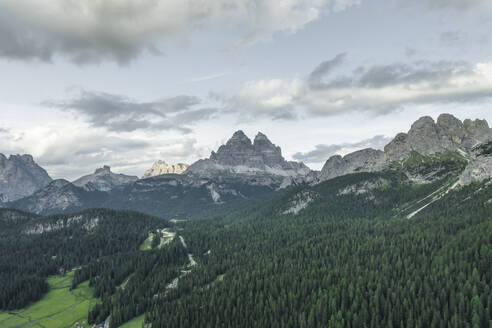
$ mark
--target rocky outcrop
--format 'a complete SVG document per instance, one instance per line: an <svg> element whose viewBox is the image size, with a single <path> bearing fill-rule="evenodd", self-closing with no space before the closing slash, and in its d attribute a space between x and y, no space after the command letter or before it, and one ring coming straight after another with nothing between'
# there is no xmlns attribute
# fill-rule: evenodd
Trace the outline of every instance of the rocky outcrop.
<svg viewBox="0 0 492 328"><path fill-rule="evenodd" d="M8 158L4 155L0 153L0 202L4 202L13 201L30 195L49 184L52 180L46 171L34 162L32 155L12 155Z"/></svg>
<svg viewBox="0 0 492 328"><path fill-rule="evenodd" d="M85 190L92 191L109 191L119 186L134 182L138 180L138 176L130 176L122 174L116 174L112 172L109 166L105 166L98 169L92 174L84 176L74 181L73 185L84 188Z"/></svg>
<svg viewBox="0 0 492 328"><path fill-rule="evenodd" d="M220 146L217 152L212 152L209 159L199 160L188 168L187 174L205 177L217 176L218 174L229 173L243 175L263 175L281 177L300 177L307 176L311 171L307 166L302 163L292 162L286 161L282 155L280 147L274 145L263 133L258 133L253 142L245 135L243 131L237 131L227 142L225 145Z"/></svg>
<svg viewBox="0 0 492 328"><path fill-rule="evenodd" d="M448 152L469 149L478 144L488 140L492 137L492 132L485 120L466 120L463 122L449 114L442 114L438 118L436 123L431 117L426 116L421 118L414 123L407 134L403 133L398 134L385 148L385 154L388 161L401 161L408 157L413 150L418 153L425 156Z"/></svg>
<svg viewBox="0 0 492 328"><path fill-rule="evenodd" d="M377 172L389 167L392 162L401 162L407 159L413 154L417 153L424 156L432 156L438 154L453 152L458 152L465 155L476 145L492 139L492 131L485 120L468 120L462 121L449 114L441 114L435 122L431 117L425 116L413 123L408 133L400 133L384 148L384 152L372 149L366 149L349 154L344 157L337 155L328 159L318 177L318 181L323 181L351 173L360 172ZM486 163L476 163L475 173L481 170Z"/></svg>
<svg viewBox="0 0 492 328"><path fill-rule="evenodd" d="M492 142L486 142L488 143L481 144L475 147L472 152L472 158L467 166L463 172L460 176L459 182L463 185L467 185L474 182L492 179Z"/></svg>
<svg viewBox="0 0 492 328"><path fill-rule="evenodd" d="M292 214L296 215L300 212L308 207L312 202L316 200L319 196L317 193L310 191L304 191L294 195L293 199L289 201L288 206L288 208L283 211L282 214L286 215L287 214Z"/></svg>
<svg viewBox="0 0 492 328"><path fill-rule="evenodd" d="M87 231L89 231L97 227L101 219L98 217L89 217L82 215L79 215L66 218L61 218L55 221L49 221L34 223L26 227L22 232L29 235L46 233L60 230L76 225L80 225L81 228Z"/></svg>
<svg viewBox="0 0 492 328"><path fill-rule="evenodd" d="M374 172L382 170L385 164L385 157L383 152L379 150L369 149L365 149L354 152L343 157L339 155L332 156L324 165L319 175L319 180L322 181L328 180L337 177L352 173L363 172Z"/></svg>
<svg viewBox="0 0 492 328"><path fill-rule="evenodd" d="M146 171L144 174L143 178L148 178L161 175L168 174L181 174L185 172L187 170L188 166L187 164L179 163L174 165L172 164L168 164L164 161L160 160L153 164L152 168Z"/></svg>

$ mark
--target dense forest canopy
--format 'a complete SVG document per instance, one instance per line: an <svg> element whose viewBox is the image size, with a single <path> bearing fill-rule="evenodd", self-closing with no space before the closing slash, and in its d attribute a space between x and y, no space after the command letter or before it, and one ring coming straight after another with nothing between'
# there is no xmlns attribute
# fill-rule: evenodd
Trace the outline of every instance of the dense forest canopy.
<svg viewBox="0 0 492 328"><path fill-rule="evenodd" d="M155 327L383 327L490 327L492 315L492 183L484 182L454 189L456 179L447 175L429 184L413 184L402 172L389 171L380 173L361 173L343 176L315 186L303 185L253 207L206 220L169 222L133 212L94 210L83 212L78 223L38 234L33 234L32 224L68 222L73 215L21 220L17 231L1 238L1 305L4 310L20 308L40 298L46 291L45 277L76 268L73 287L87 280L101 302L88 313L89 323L101 323L109 317L110 327L116 327L142 314L146 314L145 321ZM160 230L165 228L177 235L164 247L160 247ZM150 233L156 236L151 242L149 251L138 250ZM299 211L290 212L291 205L309 204ZM89 223L96 217L100 218L96 226Z"/></svg>

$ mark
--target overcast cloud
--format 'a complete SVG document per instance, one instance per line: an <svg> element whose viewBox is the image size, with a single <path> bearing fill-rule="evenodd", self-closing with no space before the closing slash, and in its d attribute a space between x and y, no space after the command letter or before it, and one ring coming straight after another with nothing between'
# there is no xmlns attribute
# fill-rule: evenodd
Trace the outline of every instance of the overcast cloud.
<svg viewBox="0 0 492 328"><path fill-rule="evenodd" d="M293 33L328 12L339 12L359 3L359 0L266 0L262 1L232 0L98 0L87 1L66 0L2 0L0 4L0 56L12 59L52 61L56 55L61 55L78 64L98 63L102 61L115 61L120 64L126 64L145 52L160 56L165 49L165 43L171 40L186 38L191 33L207 25L224 24L232 27L243 26L233 43L243 46L250 46L260 42L270 40L275 32Z"/></svg>
<svg viewBox="0 0 492 328"><path fill-rule="evenodd" d="M339 154L343 155L349 152L357 151L361 149L370 148L382 150L392 139L383 135L378 135L371 138L353 143L329 144L319 144L315 146L315 149L304 153L299 152L293 155L293 159L307 163L319 163L324 162L334 155Z"/></svg>
<svg viewBox="0 0 492 328"><path fill-rule="evenodd" d="M234 108L242 107L253 115L267 115L273 118L295 119L301 116L330 116L352 111L369 112L376 115L387 114L410 105L436 103L463 103L483 100L492 97L492 63L488 62L473 64L463 61L434 61L422 60L405 63L399 62L385 65L359 66L349 75L337 75L332 72L343 65L346 55L342 54L323 62L312 71L306 79L274 79L247 82L231 100Z"/></svg>

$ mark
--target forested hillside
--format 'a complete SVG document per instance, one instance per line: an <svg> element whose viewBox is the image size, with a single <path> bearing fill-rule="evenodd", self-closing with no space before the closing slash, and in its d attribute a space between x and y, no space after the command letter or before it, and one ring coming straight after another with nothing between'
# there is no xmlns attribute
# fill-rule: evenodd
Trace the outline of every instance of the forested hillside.
<svg viewBox="0 0 492 328"><path fill-rule="evenodd" d="M147 319L155 327L185 327L200 322L212 327L224 325L230 327L326 327L430 327L489 327L492 311L492 185L486 184L469 186L458 191L452 191L411 219L398 215L401 208L431 192L431 186L382 187L371 195L349 195L337 196L337 191L350 180L354 182L368 179L362 174L340 178L313 188L322 198L307 210L296 215L279 213L279 208L272 203L249 213L242 213L243 220L237 221L232 217L216 220L214 224L197 222L189 223L184 231L191 248L196 254L211 253L200 257L201 269L188 277L178 289L176 298L158 299ZM224 277L218 283L217 277ZM284 204L284 199L276 204Z"/></svg>
<svg viewBox="0 0 492 328"><path fill-rule="evenodd" d="M0 259L0 310L19 309L38 299L47 291L48 287L45 278L51 275L62 274L79 266L94 263L104 262L106 258L124 258L127 266L136 265L131 259L138 259L141 254L138 250L140 245L147 237L149 231L165 227L169 223L159 219L135 212L125 212L100 209L86 211L76 215L61 215L41 218L17 211L3 210L0 213L2 224L9 223L10 232L0 237L0 248L2 252ZM114 290L114 284L118 283L118 275L112 278L112 285L104 287L109 290Z"/></svg>
<svg viewBox="0 0 492 328"><path fill-rule="evenodd" d="M75 268L72 289L87 280L99 302L88 314L88 323L107 323L114 328L144 314L146 323L152 323L152 327L466 327L490 327L492 316L492 184L488 181L459 187L455 174L441 174L432 182L424 184L412 182L407 171L415 164L429 168L430 163L421 161L399 170L345 175L314 186L303 185L248 209L198 221L164 221L136 213L101 210L86 211L79 216L58 216L21 220L16 233L2 238L3 262L2 309L21 308L46 292L45 277ZM438 160L430 166L456 168Z"/></svg>

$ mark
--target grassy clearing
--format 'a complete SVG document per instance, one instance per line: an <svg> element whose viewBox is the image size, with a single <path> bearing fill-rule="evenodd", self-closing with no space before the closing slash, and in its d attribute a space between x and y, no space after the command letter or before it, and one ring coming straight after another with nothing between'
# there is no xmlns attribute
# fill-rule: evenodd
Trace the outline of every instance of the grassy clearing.
<svg viewBox="0 0 492 328"><path fill-rule="evenodd" d="M148 238L144 241L140 247L140 250L145 251L151 250L152 248L152 243L154 236L155 235L151 232L149 232Z"/></svg>
<svg viewBox="0 0 492 328"><path fill-rule="evenodd" d="M73 277L73 271L63 276L56 276L48 278L48 283L51 289L42 299L26 308L18 311L4 312L0 312L0 327L9 328L32 327L46 327L55 328L78 327L89 327L87 320L88 312L99 300L94 298L91 290L88 285L88 281L81 284L74 290L70 291Z"/></svg>
<svg viewBox="0 0 492 328"><path fill-rule="evenodd" d="M140 315L142 316L137 317L126 323L119 327L122 328L141 328L143 327L144 319L145 315Z"/></svg>

